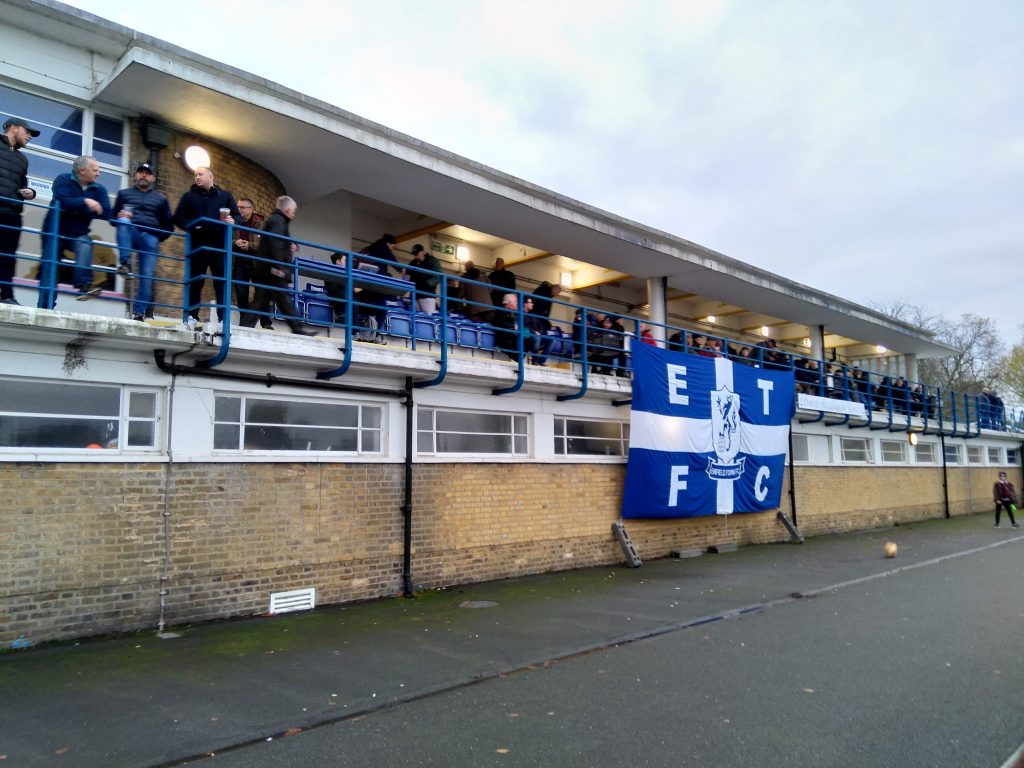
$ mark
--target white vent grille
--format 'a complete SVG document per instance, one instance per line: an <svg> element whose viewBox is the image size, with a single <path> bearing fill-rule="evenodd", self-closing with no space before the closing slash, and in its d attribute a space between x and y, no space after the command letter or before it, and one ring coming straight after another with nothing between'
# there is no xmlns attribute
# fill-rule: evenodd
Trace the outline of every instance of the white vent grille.
<svg viewBox="0 0 1024 768"><path fill-rule="evenodd" d="M275 593L270 594L269 614L276 614L311 609L315 607L315 588L308 588Z"/></svg>

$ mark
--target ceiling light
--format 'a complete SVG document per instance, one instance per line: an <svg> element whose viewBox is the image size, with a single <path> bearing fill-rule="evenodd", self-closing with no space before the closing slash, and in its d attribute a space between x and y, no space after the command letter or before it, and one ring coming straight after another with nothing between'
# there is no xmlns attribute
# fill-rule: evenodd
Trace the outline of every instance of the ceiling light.
<svg viewBox="0 0 1024 768"><path fill-rule="evenodd" d="M876 348L876 353L881 355L886 353L888 351L886 347L882 345L877 345Z"/></svg>
<svg viewBox="0 0 1024 768"><path fill-rule="evenodd" d="M467 245L461 244L456 247L456 259L460 262L466 262L470 260L470 251Z"/></svg>
<svg viewBox="0 0 1024 768"><path fill-rule="evenodd" d="M568 290L572 288L573 278L573 273L569 271L565 271L560 273L560 283L561 287Z"/></svg>
<svg viewBox="0 0 1024 768"><path fill-rule="evenodd" d="M716 316L712 315L708 315L706 319L706 322L711 324L715 323L716 319Z"/></svg>
<svg viewBox="0 0 1024 768"><path fill-rule="evenodd" d="M191 145L185 151L183 158L184 164L189 171L193 172L200 167L209 167L210 163L210 155L206 150L197 145Z"/></svg>

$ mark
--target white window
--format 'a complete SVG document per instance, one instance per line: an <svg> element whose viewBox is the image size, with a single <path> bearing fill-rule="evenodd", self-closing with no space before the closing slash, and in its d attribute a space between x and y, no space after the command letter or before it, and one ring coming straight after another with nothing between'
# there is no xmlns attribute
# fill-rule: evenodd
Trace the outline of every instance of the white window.
<svg viewBox="0 0 1024 768"><path fill-rule="evenodd" d="M961 464L961 445L948 443L945 446L945 460L947 464Z"/></svg>
<svg viewBox="0 0 1024 768"><path fill-rule="evenodd" d="M629 426L628 423L584 420L555 417L554 424L555 455L623 457L628 453Z"/></svg>
<svg viewBox="0 0 1024 768"><path fill-rule="evenodd" d="M528 456L527 416L509 413L479 412L418 408L417 415L417 453L422 454L456 454Z"/></svg>
<svg viewBox="0 0 1024 768"><path fill-rule="evenodd" d="M1018 462L1018 454L1017 449L1009 449L1009 447L1006 451L1006 463L1009 465L1016 465Z"/></svg>
<svg viewBox="0 0 1024 768"><path fill-rule="evenodd" d="M873 454L871 448L871 443L867 438L845 437L840 438L841 445L842 459L844 463L851 463L855 462L864 463L873 463Z"/></svg>
<svg viewBox="0 0 1024 768"><path fill-rule="evenodd" d="M799 435L795 434L792 436L793 446L793 451L792 458L795 463L805 463L809 461L809 456L808 435Z"/></svg>
<svg viewBox="0 0 1024 768"><path fill-rule="evenodd" d="M988 447L987 451L988 455L988 463L991 464L998 465L1003 463L1002 458L1002 449L997 447Z"/></svg>
<svg viewBox="0 0 1024 768"><path fill-rule="evenodd" d="M915 448L915 462L923 464L933 464L937 463L937 444L933 442L920 442Z"/></svg>
<svg viewBox="0 0 1024 768"><path fill-rule="evenodd" d="M1 379L0 384L0 449L46 449L65 450L84 449L152 450L157 448L160 399L159 392L115 385L102 385L20 379Z"/></svg>
<svg viewBox="0 0 1024 768"><path fill-rule="evenodd" d="M831 441L826 435L793 434L793 459L794 463L830 464L832 460Z"/></svg>
<svg viewBox="0 0 1024 768"><path fill-rule="evenodd" d="M967 460L969 464L982 464L984 463L982 447L977 445L967 445Z"/></svg>
<svg viewBox="0 0 1024 768"><path fill-rule="evenodd" d="M881 454L883 463L905 463L907 460L907 444L901 440L883 440L881 442Z"/></svg>
<svg viewBox="0 0 1024 768"><path fill-rule="evenodd" d="M81 155L93 155L101 167L99 182L113 195L121 188L126 177L127 161L125 155L125 125L123 120L96 113L91 109L76 106L0 85L0 123L12 116L22 118L40 132L40 136L33 139L25 151L29 156L29 176L44 183L32 183L41 193L40 198L48 197L49 184L60 174L70 172L72 160Z"/></svg>
<svg viewBox="0 0 1024 768"><path fill-rule="evenodd" d="M315 400L299 400L259 396L218 394L215 400L214 451L283 451L363 454L381 453L383 406Z"/></svg>

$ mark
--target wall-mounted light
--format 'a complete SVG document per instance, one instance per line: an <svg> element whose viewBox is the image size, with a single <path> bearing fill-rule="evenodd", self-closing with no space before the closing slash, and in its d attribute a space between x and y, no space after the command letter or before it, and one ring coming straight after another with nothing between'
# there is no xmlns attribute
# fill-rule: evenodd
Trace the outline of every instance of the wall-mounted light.
<svg viewBox="0 0 1024 768"><path fill-rule="evenodd" d="M876 349L876 353L882 355L886 353L888 351L886 347L882 345L877 345L875 349Z"/></svg>
<svg viewBox="0 0 1024 768"><path fill-rule="evenodd" d="M572 288L573 280L573 273L569 271L564 271L560 273L560 286L565 289L568 290Z"/></svg>
<svg viewBox="0 0 1024 768"><path fill-rule="evenodd" d="M199 167L209 167L210 163L210 155L206 150L197 145L191 145L185 151L183 157L184 164L189 171L193 172Z"/></svg>
<svg viewBox="0 0 1024 768"><path fill-rule="evenodd" d="M467 245L458 245L456 249L456 257L457 261L462 262L466 262L470 260L470 251Z"/></svg>
<svg viewBox="0 0 1024 768"><path fill-rule="evenodd" d="M804 337L801 341L802 346L809 349L811 346L811 339L808 337Z"/></svg>
<svg viewBox="0 0 1024 768"><path fill-rule="evenodd" d="M768 326L764 325L762 326L761 327L761 335L765 337L769 337L770 330Z"/></svg>

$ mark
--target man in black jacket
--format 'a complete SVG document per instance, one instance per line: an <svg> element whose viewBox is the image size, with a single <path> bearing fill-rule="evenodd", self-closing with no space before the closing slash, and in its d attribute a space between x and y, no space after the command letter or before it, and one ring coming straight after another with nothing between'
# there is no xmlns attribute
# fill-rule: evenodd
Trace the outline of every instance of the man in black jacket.
<svg viewBox="0 0 1024 768"><path fill-rule="evenodd" d="M201 166L195 169L195 184L181 198L174 214L173 221L178 228L190 231L190 244L187 258L190 269L190 282L187 293L188 312L193 320L198 320L203 282L202 277L209 271L212 277L217 304L217 315L219 320L223 321L225 291L224 287L226 253L225 248L225 236L226 224L232 224L240 215L232 193L215 186L212 170ZM199 218L213 219L195 225L189 226ZM218 220L225 223L214 223Z"/></svg>
<svg viewBox="0 0 1024 768"><path fill-rule="evenodd" d="M159 255L159 244L169 237L173 228L172 216L167 197L155 189L155 174L150 164L145 162L138 165L135 174L135 187L118 190L113 209L119 255L119 274L130 275L133 251L135 252L137 267L134 303L132 309L133 320L143 321L147 317L152 317L153 277Z"/></svg>
<svg viewBox="0 0 1024 768"><path fill-rule="evenodd" d="M290 196L277 197L276 207L266 219L257 252L259 259L254 268L256 278L261 285L257 289L252 308L263 317L267 314L272 300L295 335L314 336L320 332L306 326L298 319L296 307L292 299L294 250L296 245L290 241L289 224L296 214L298 206ZM251 314L245 323L251 327L255 325L255 318Z"/></svg>
<svg viewBox="0 0 1024 768"><path fill-rule="evenodd" d="M22 204L16 200L33 200L37 194L28 185L27 175L28 159L20 150L34 138L40 135L39 131L31 128L25 121L18 118L10 118L3 124L3 134L0 138L0 198L10 198L14 200L0 200L0 303L18 304L14 297L13 282L16 266L16 254L20 238L22 222Z"/></svg>

